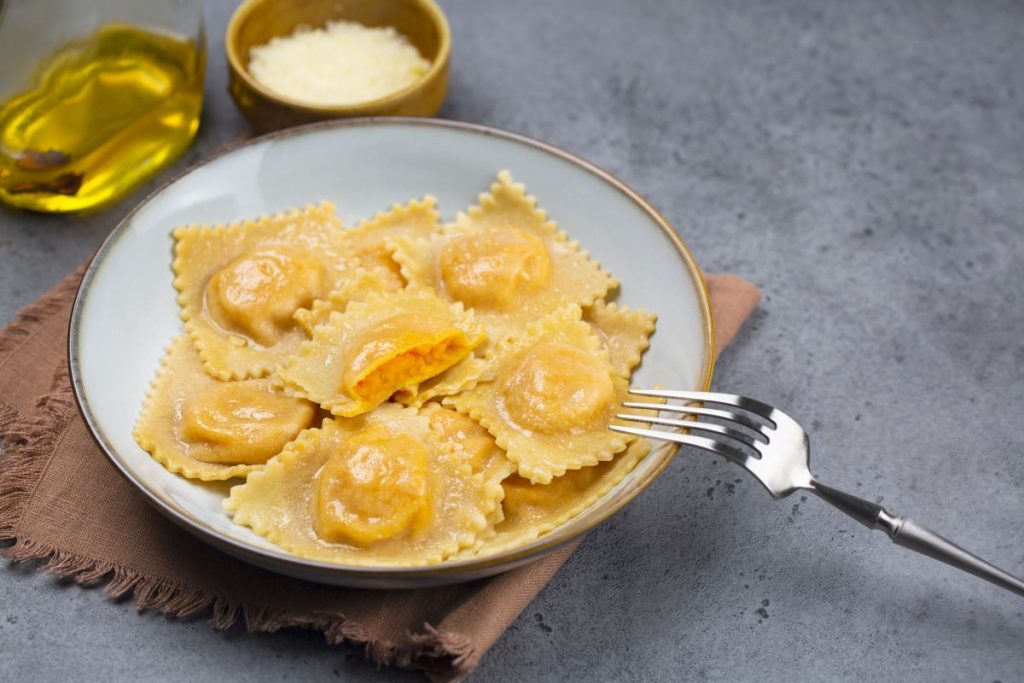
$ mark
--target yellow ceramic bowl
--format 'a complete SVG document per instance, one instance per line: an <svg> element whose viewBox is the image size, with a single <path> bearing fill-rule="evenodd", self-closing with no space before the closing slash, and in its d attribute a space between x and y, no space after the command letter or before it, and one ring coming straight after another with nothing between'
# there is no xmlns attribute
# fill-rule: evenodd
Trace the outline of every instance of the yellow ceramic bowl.
<svg viewBox="0 0 1024 683"><path fill-rule="evenodd" d="M226 31L225 47L229 70L229 87L231 95L242 113L260 131L270 131L310 122L339 118L367 116L432 116L440 109L446 93L451 39L447 19L434 0L245 0L233 14ZM417 82L386 96L360 103L334 106L314 105L294 100L273 91L257 82L248 71L251 48L267 43L272 38L290 35L298 26L321 27L330 20L354 21L372 27L391 26L406 37L432 65Z"/></svg>

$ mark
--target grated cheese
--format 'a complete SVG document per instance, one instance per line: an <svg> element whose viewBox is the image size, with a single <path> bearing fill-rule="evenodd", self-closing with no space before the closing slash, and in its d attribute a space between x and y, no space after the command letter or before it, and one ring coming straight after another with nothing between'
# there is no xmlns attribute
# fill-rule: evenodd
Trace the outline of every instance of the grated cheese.
<svg viewBox="0 0 1024 683"><path fill-rule="evenodd" d="M333 21L318 29L300 27L289 36L272 38L267 44L251 48L249 71L258 82L286 97L318 105L345 105L372 100L397 91L413 83L427 71L430 64L407 39L392 27L368 27L355 22Z"/></svg>

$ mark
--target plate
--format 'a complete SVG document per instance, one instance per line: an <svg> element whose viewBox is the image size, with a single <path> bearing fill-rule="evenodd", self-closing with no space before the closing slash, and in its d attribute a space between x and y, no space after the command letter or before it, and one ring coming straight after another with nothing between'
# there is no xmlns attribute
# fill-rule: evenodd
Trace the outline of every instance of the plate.
<svg viewBox="0 0 1024 683"><path fill-rule="evenodd" d="M658 445L627 478L578 517L528 545L484 558L417 568L374 568L339 565L293 557L247 529L233 523L221 507L228 487L198 484L167 472L133 441L132 433L145 393L169 341L182 330L171 270L173 228L182 224L221 223L263 215L328 199L348 226L396 203L429 193L437 197L443 220L475 202L478 194L487 190L499 169L509 169L516 180L524 183L552 218L623 283L617 301L659 313L658 329L633 383L703 390L709 386L713 363L710 310L705 287L693 258L668 222L634 191L595 166L553 146L507 132L470 124L424 119L379 118L328 122L284 131L243 143L185 172L150 195L118 225L97 252L82 281L70 319L69 352L72 386L85 423L114 466L171 520L215 547L266 569L317 582L360 587L419 587L481 578L513 568L573 540L629 502L665 468L676 449Z"/></svg>

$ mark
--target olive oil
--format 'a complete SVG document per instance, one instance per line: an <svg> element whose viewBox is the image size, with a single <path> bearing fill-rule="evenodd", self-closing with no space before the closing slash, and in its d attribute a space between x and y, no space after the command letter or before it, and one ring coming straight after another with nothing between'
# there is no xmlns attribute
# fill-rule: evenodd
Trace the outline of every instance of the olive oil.
<svg viewBox="0 0 1024 683"><path fill-rule="evenodd" d="M0 199L8 204L41 211L68 212L98 207L116 199L179 156L188 147L198 127L201 108L205 55L203 42L122 24L107 24L88 37L65 45L39 65L30 88L0 104Z"/></svg>

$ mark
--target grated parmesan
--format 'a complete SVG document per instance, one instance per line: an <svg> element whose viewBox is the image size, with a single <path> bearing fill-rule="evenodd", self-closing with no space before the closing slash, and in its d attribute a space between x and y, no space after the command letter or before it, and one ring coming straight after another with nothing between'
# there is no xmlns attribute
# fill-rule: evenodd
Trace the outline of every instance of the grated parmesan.
<svg viewBox="0 0 1024 683"><path fill-rule="evenodd" d="M289 36L272 38L268 44L251 48L249 71L258 82L286 97L318 105L344 105L372 100L397 91L413 83L427 71L430 64L405 37L391 27L368 27L355 22L333 21L318 29L300 27Z"/></svg>

